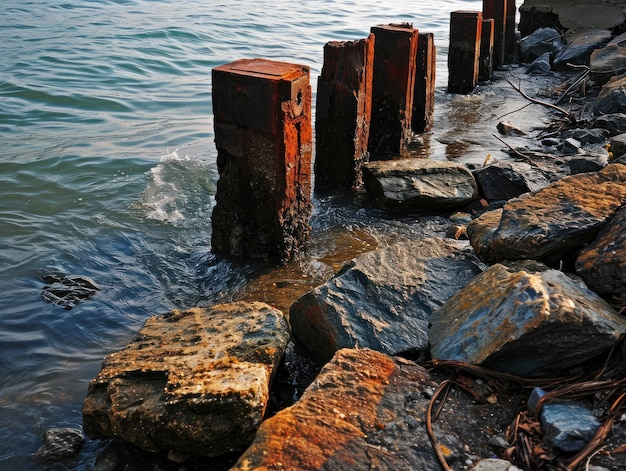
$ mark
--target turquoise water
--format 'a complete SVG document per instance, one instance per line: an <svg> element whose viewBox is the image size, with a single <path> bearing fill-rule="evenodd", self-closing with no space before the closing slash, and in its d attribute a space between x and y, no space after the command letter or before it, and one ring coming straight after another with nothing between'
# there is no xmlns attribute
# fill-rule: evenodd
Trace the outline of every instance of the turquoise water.
<svg viewBox="0 0 626 471"><path fill-rule="evenodd" d="M0 313L0 470L50 469L29 457L39 446L42 432L56 426L81 427L81 406L89 381L98 373L103 356L124 346L150 314L237 298L257 275L253 266L234 265L212 256L210 249L210 217L217 178L211 109L211 68L244 57L263 57L310 65L313 87L320 70L324 42L364 38L372 25L407 21L423 31L434 32L438 49L438 87L444 87L449 11L480 8L481 1L305 1L298 3L276 0L206 2L198 0L3 0L0 21ZM69 311L42 299L43 275L50 273L88 276L101 288L95 296ZM350 208L324 208L324 202L317 201L312 226L319 245L340 245L334 227L347 227L349 240L362 240L356 227L369 222ZM55 469L92 469L96 445L90 443L77 459ZM322 256L305 262L302 271L312 282L329 274Z"/></svg>

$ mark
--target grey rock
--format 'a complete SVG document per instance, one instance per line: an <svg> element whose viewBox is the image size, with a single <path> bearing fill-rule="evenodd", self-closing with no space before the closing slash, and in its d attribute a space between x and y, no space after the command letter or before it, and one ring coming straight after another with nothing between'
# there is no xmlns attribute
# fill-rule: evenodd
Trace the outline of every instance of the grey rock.
<svg viewBox="0 0 626 471"><path fill-rule="evenodd" d="M545 52L531 63L526 70L526 74L545 74L551 70L551 52Z"/></svg>
<svg viewBox="0 0 626 471"><path fill-rule="evenodd" d="M596 238L582 250L576 262L576 271L585 281L590 288L602 295L626 300L626 207L623 207L608 223L600 232Z"/></svg>
<svg viewBox="0 0 626 471"><path fill-rule="evenodd" d="M519 45L519 52L521 60L525 62L531 62L545 54L553 57L557 55L565 46L561 33L553 28L545 27L537 30L520 40Z"/></svg>
<svg viewBox="0 0 626 471"><path fill-rule="evenodd" d="M552 447L567 453L579 451L592 439L600 426L599 422L590 409L579 403L573 401L559 400L554 400L543 404L539 413L539 418L544 435L544 441ZM539 388L535 388L531 394L529 401L529 408L535 408L534 404L546 393Z"/></svg>
<svg viewBox="0 0 626 471"><path fill-rule="evenodd" d="M506 460L494 458L484 459L478 462L470 471L522 471L513 464Z"/></svg>
<svg viewBox="0 0 626 471"><path fill-rule="evenodd" d="M602 115L597 117L594 121L594 126L601 128L606 129L612 137L613 136L626 132L626 114L622 113L610 113L612 114Z"/></svg>
<svg viewBox="0 0 626 471"><path fill-rule="evenodd" d="M612 157L614 160L626 154L626 133L622 133L611 138L609 142L611 147Z"/></svg>
<svg viewBox="0 0 626 471"><path fill-rule="evenodd" d="M611 78L601 89L593 105L593 113L597 115L621 113L626 110L626 74L622 74L622 75Z"/></svg>
<svg viewBox="0 0 626 471"><path fill-rule="evenodd" d="M595 144L601 143L605 142L607 138L609 133L606 129L600 128L578 128L567 131L563 133L563 137L568 138L572 138L576 140L580 145Z"/></svg>
<svg viewBox="0 0 626 471"><path fill-rule="evenodd" d="M591 55L590 60L590 65L589 78L597 84L602 85L609 81L612 77L626 73L626 42L622 44L618 43L612 43L600 49L595 50Z"/></svg>
<svg viewBox="0 0 626 471"><path fill-rule="evenodd" d="M512 263L508 266L497 264L477 276L432 315L429 336L432 358L442 360L453 360L485 365L498 370L522 376L536 376L557 373L573 366L578 365L615 346L626 329L626 319L620 317L610 305L580 282L574 281L563 273L530 261Z"/></svg>
<svg viewBox="0 0 626 471"><path fill-rule="evenodd" d="M527 133L514 125L509 121L500 121L496 126L498 131L501 135L508 136L525 136Z"/></svg>
<svg viewBox="0 0 626 471"><path fill-rule="evenodd" d="M290 320L294 337L314 358L326 362L340 348L366 347L389 354L426 349L428 342L427 331L430 314L484 268L465 243L435 238L428 238L417 241L409 241L377 249L362 255L345 265L339 273L320 286L298 299L290 308Z"/></svg>
<svg viewBox="0 0 626 471"><path fill-rule="evenodd" d="M580 153L567 158L564 163L569 170L570 175L574 175L582 173L598 172L608 164L608 154Z"/></svg>
<svg viewBox="0 0 626 471"><path fill-rule="evenodd" d="M367 192L379 206L396 211L431 210L450 209L466 205L478 198L478 191L476 183L470 171L462 165L450 162L421 159L400 159L398 160L369 162L363 166L364 181Z"/></svg>
<svg viewBox="0 0 626 471"><path fill-rule="evenodd" d="M84 443L84 436L81 430L73 428L54 428L46 431L42 437L43 443L39 449L34 453L34 458L39 461L57 461L74 456L80 451Z"/></svg>
<svg viewBox="0 0 626 471"><path fill-rule="evenodd" d="M54 304L62 307L67 310L71 310L79 303L90 298L95 295L99 288L93 280L85 276L73 275L67 275L56 273L45 274L40 276L41 280L48 284L41 290L41 295L43 299Z"/></svg>
<svg viewBox="0 0 626 471"><path fill-rule="evenodd" d="M83 425L86 434L92 438L113 438L130 443L149 452L168 450L171 455L191 455L216 456L244 448L251 442L263 418L269 397L269 385L289 339L288 324L281 312L263 303L238 302L205 308L196 308L150 317L126 349L110 355L104 360L101 371L91 383L83 405Z"/></svg>
<svg viewBox="0 0 626 471"><path fill-rule="evenodd" d="M626 167L619 164L611 164L597 172L568 176L534 193L529 193L508 201L501 210L497 210L486 213L475 219L468 225L467 232L472 245L481 259L487 263L493 263L504 260L534 259L549 262L556 262L594 238L599 231L626 201Z"/></svg>
<svg viewBox="0 0 626 471"><path fill-rule="evenodd" d="M596 49L604 46L610 41L611 37L610 31L603 29L585 29L570 35L566 36L567 45L554 59L553 63L554 67L565 67L568 63L577 64L585 64L589 63L589 58L592 52Z"/></svg>
<svg viewBox="0 0 626 471"><path fill-rule="evenodd" d="M491 165L477 169L473 173L483 197L489 202L512 199L525 193L535 191L549 185L549 181L535 171L529 164L517 162L498 162Z"/></svg>
<svg viewBox="0 0 626 471"><path fill-rule="evenodd" d="M561 146L561 150L566 154L575 154L581 151L581 143L577 140L571 137L564 140Z"/></svg>

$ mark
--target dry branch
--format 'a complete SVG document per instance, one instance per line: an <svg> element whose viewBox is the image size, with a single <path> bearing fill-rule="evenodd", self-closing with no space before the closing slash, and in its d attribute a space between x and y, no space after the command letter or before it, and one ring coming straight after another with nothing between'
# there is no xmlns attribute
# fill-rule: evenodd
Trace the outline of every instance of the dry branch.
<svg viewBox="0 0 626 471"><path fill-rule="evenodd" d="M521 86L514 85L511 81L507 79L507 82L519 93L526 99L532 103L536 104L553 109L564 115L570 122L572 124L578 124L578 119L573 113L569 112L562 108L554 104L535 99L529 96L521 90Z"/></svg>

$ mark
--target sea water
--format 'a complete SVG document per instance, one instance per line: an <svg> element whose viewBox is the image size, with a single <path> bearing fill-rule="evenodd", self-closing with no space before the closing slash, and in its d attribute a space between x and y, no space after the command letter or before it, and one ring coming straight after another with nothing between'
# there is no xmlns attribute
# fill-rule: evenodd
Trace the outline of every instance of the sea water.
<svg viewBox="0 0 626 471"><path fill-rule="evenodd" d="M55 427L81 427L81 406L90 380L97 374L104 356L125 346L150 315L187 307L247 297L273 301L282 308L299 291L324 279L350 254L365 250L374 243L367 227L375 223L359 208L316 198L312 222L314 237L311 259L270 276L253 265L228 263L210 253L211 216L217 179L211 101L211 68L241 58L261 57L310 65L313 92L322 66L323 46L328 41L365 38L373 25L408 22L424 32L434 32L438 51L437 94L444 96L450 11L462 9L480 10L482 1L388 0L305 0L301 2L254 0L3 0L0 16L0 425L0 470L49 469L29 456L40 446L42 432ZM46 274L76 275L92 278L100 291L69 311L42 298ZM472 97L453 105L448 101L442 105L442 121L448 124L465 102L472 110ZM94 447L88 447L68 466L72 469L91 469ZM418 230L411 224L389 218L388 227L408 232ZM273 299L268 286L288 287L284 298ZM276 284L277 276L291 281Z"/></svg>

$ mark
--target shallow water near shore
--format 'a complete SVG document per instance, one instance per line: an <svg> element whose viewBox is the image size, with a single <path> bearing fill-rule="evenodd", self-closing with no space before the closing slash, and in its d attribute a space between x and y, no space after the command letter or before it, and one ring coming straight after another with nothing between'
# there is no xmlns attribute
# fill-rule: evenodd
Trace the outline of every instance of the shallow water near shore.
<svg viewBox="0 0 626 471"><path fill-rule="evenodd" d="M358 205L346 196L315 197L310 248L304 257L286 268L227 262L210 253L211 216L217 179L211 103L211 68L244 57L262 57L310 65L314 96L326 41L362 39L375 24L409 22L422 31L434 33L438 51L435 129L425 136L420 156L479 164L486 158L507 158L493 135L498 118L521 107L508 86L484 84L471 96L450 96L445 93L449 12L481 9L481 0L398 2L307 1L295 6L292 2L231 0L227 2L120 0L98 2L87 0L7 0L0 16L0 43L4 44L0 73L0 421L0 470L53 469L30 458L40 445L42 432L53 427L81 427L81 406L90 380L97 374L104 356L125 346L149 316L170 310L239 299L256 299L273 304L286 312L293 299L330 276L347 260L384 242L444 233L448 223L444 217L409 216L398 217ZM43 300L44 276L53 273L91 277L100 288L95 295L69 311ZM80 455L57 469L92 469L100 444L90 441ZM535 109L515 114L517 124L528 129L541 125L542 111Z"/></svg>

